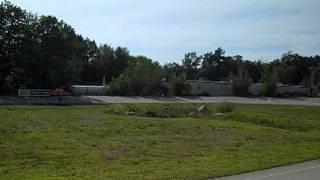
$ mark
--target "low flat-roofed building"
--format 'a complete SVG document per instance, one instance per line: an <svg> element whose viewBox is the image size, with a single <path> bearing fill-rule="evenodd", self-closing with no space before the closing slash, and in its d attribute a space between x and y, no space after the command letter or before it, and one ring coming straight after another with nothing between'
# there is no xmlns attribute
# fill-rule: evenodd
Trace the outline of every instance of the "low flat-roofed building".
<svg viewBox="0 0 320 180"><path fill-rule="evenodd" d="M73 85L72 88L73 93L76 95L104 95L106 86L87 85Z"/></svg>
<svg viewBox="0 0 320 180"><path fill-rule="evenodd" d="M219 81L197 80L187 80L186 82L190 84L191 88L191 95L197 95L202 96L200 95L215 96L231 96L233 95L233 91L232 82L224 81ZM290 85L278 84L277 90L276 94L281 95L312 95L316 93L318 91L316 87L312 87L299 85ZM250 94L254 96L259 96L260 94L261 83L253 83L249 88L249 94Z"/></svg>
<svg viewBox="0 0 320 180"><path fill-rule="evenodd" d="M187 83L189 83L191 87L191 94L196 95L200 95L219 96L232 96L232 84L231 82L219 81L198 80L188 80Z"/></svg>

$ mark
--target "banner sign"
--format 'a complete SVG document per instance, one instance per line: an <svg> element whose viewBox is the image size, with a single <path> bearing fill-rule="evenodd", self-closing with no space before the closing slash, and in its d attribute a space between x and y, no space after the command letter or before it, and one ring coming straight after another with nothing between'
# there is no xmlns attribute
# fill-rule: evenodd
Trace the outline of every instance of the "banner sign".
<svg viewBox="0 0 320 180"><path fill-rule="evenodd" d="M18 96L28 97L32 96L37 97L50 96L49 90L45 89L19 89L18 92Z"/></svg>

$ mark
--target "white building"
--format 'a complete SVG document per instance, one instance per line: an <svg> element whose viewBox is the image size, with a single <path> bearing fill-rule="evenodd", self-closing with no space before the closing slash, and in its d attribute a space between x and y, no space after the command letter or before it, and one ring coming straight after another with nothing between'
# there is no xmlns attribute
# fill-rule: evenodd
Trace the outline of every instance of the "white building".
<svg viewBox="0 0 320 180"><path fill-rule="evenodd" d="M189 83L191 87L191 94L194 95L200 95L219 96L231 96L233 95L232 86L232 82L217 81L197 80L187 80L187 83ZM316 92L317 88L313 87L309 87L298 85L287 85L279 84L277 90L277 94L284 95L291 94L306 95L310 95ZM254 83L256 84L252 84L249 88L249 92L251 95L258 96L260 93L261 83Z"/></svg>
<svg viewBox="0 0 320 180"><path fill-rule="evenodd" d="M73 93L76 95L103 95L105 94L105 90L106 86L102 86L86 85L73 85L72 88Z"/></svg>

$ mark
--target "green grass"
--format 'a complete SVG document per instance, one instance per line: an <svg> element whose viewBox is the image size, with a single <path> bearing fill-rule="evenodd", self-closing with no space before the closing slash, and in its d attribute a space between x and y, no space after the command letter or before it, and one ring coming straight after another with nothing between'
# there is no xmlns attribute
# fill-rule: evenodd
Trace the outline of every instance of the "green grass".
<svg viewBox="0 0 320 180"><path fill-rule="evenodd" d="M112 104L114 105L84 106L0 106L0 179L109 179L203 179L246 172L320 158L320 107L260 105L208 105L209 112L205 114L193 113L201 105L193 104L148 104L130 105ZM215 113L222 109L227 109L224 118L215 118ZM155 111L157 117L153 118L144 117L144 112ZM127 116L123 114L128 111L136 111L135 116Z"/></svg>

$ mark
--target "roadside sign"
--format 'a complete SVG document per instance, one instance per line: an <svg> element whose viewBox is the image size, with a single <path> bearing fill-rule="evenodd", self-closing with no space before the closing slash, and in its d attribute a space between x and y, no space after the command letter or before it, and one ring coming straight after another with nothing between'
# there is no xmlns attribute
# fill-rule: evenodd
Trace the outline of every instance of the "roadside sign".
<svg viewBox="0 0 320 180"><path fill-rule="evenodd" d="M19 89L18 92L18 96L29 97L29 96L38 97L50 96L50 90L44 89Z"/></svg>
<svg viewBox="0 0 320 180"><path fill-rule="evenodd" d="M19 89L18 92L18 96L30 96L30 91L27 89Z"/></svg>

